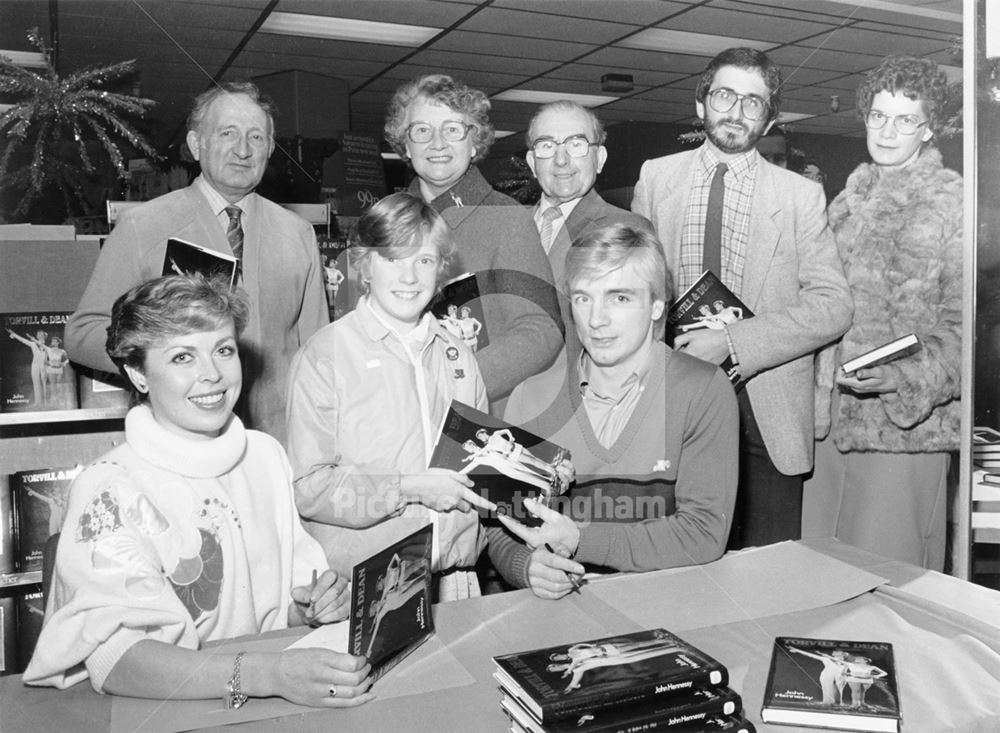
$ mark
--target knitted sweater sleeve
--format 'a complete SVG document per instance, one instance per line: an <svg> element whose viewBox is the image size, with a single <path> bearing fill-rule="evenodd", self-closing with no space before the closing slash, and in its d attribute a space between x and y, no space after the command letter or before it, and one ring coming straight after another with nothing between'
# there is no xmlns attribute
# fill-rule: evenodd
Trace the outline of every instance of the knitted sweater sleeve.
<svg viewBox="0 0 1000 733"><path fill-rule="evenodd" d="M109 672L134 643L148 639L192 649L199 648L199 639L193 619L168 582L149 525L161 516L149 503L131 502L128 498L134 488L127 472L115 464L99 463L85 469L73 483L60 539L46 620L30 663L24 674L24 683L65 688L90 677L94 689L100 691Z"/></svg>
<svg viewBox="0 0 1000 733"><path fill-rule="evenodd" d="M705 563L719 558L724 553L732 518L738 474L738 414L734 391L721 370L713 370L711 378L700 383L670 385L671 393L678 396L678 404L671 406L668 412L680 415L685 423L675 491L676 508L674 513L664 517L633 523L594 523L581 528L580 543L575 556L576 561L610 567L620 571L643 571ZM680 402L681 396L687 396L687 405Z"/></svg>

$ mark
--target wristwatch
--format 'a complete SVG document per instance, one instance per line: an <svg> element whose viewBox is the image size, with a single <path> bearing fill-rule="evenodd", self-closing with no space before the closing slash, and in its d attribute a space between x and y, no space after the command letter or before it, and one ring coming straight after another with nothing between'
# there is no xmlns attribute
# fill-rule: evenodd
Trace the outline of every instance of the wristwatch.
<svg viewBox="0 0 1000 733"><path fill-rule="evenodd" d="M227 709L234 710L240 708L248 699L247 695L242 693L241 688L240 665L245 652L241 651L236 655L234 663L233 673L228 683L228 691L225 700Z"/></svg>

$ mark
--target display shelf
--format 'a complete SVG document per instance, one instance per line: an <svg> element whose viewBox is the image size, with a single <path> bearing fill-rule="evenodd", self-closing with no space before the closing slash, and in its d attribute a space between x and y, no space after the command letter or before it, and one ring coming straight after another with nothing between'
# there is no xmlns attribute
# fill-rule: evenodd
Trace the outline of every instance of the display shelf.
<svg viewBox="0 0 1000 733"><path fill-rule="evenodd" d="M41 583L42 579L42 573L40 570L21 573L16 573L0 575L0 589L17 587L21 586Z"/></svg>
<svg viewBox="0 0 1000 733"><path fill-rule="evenodd" d="M63 423L70 423L122 419L128 410L123 407L113 407L111 408L97 408L62 410L0 413L0 427L12 426Z"/></svg>

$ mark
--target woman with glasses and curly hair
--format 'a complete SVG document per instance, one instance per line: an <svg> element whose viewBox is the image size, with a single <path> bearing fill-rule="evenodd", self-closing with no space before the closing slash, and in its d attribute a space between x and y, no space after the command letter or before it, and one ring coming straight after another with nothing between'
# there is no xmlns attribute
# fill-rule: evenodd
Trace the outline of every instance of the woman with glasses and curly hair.
<svg viewBox="0 0 1000 733"><path fill-rule="evenodd" d="M803 508L803 536L833 536L873 552L940 571L944 565L947 485L950 455L959 446L960 340L962 309L962 180L959 174L944 167L933 138L944 128L948 81L932 60L890 56L868 74L858 91L858 111L867 129L867 145L872 161L858 166L829 208L829 218L855 303L853 324L842 338L822 351L816 364L817 440L814 476L806 483ZM844 374L840 363L912 331L919 337L920 349L890 362Z"/></svg>
<svg viewBox="0 0 1000 733"><path fill-rule="evenodd" d="M409 190L432 206L447 221L458 248L456 272L476 272L490 344L475 353L493 406L523 380L547 367L562 346L562 326L550 265L540 244L538 232L528 210L509 197L494 190L475 165L485 157L496 135L488 116L491 104L484 93L446 75L427 75L398 88L388 107L384 136L396 152L411 165L416 175Z"/></svg>

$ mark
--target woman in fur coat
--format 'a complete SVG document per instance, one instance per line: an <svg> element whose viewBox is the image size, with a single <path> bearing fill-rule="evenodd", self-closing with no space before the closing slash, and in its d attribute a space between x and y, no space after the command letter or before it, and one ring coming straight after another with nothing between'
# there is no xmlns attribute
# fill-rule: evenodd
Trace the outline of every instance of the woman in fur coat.
<svg viewBox="0 0 1000 733"><path fill-rule="evenodd" d="M803 536L832 536L878 554L942 571L945 551L946 493L950 454L959 445L959 419L962 247L962 179L944 166L932 138L942 128L948 81L931 60L891 56L869 73L858 91L858 108L867 128L867 145L872 161L856 168L828 211L855 304L854 323L841 339L820 352L816 373L817 439L814 475L806 484L803 505ZM920 339L920 349L887 363L845 374L839 364L911 331Z"/></svg>

